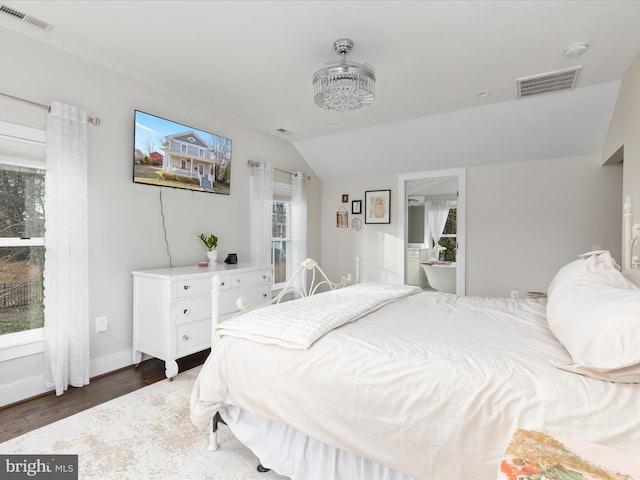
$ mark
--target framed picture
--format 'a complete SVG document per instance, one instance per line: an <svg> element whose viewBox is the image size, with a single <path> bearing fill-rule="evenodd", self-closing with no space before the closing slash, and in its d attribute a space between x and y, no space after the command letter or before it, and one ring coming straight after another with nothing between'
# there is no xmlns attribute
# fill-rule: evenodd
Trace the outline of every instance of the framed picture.
<svg viewBox="0 0 640 480"><path fill-rule="evenodd" d="M341 210L337 212L337 228L348 228L348 212L345 210Z"/></svg>
<svg viewBox="0 0 640 480"><path fill-rule="evenodd" d="M349 199L348 194L342 194L342 203L348 203Z"/></svg>
<svg viewBox="0 0 640 480"><path fill-rule="evenodd" d="M365 191L365 223L370 224L390 224L390 194L391 190L374 190L374 191Z"/></svg>
<svg viewBox="0 0 640 480"><path fill-rule="evenodd" d="M362 201L360 200L353 200L352 203L352 214L361 214L362 212Z"/></svg>

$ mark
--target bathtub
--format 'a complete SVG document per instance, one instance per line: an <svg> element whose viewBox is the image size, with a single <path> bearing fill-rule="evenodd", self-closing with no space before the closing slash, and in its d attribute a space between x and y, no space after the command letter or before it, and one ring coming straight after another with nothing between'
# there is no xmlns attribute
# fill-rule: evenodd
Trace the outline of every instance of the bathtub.
<svg viewBox="0 0 640 480"><path fill-rule="evenodd" d="M429 285L434 289L440 292L447 293L456 293L457 276L456 273L456 262L437 263L428 262L426 263L420 263L426 275Z"/></svg>

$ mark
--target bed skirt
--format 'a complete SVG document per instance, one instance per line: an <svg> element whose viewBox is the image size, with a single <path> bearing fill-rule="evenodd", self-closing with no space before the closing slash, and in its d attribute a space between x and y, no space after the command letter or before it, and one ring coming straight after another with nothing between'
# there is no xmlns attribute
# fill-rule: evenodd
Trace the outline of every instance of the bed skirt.
<svg viewBox="0 0 640 480"><path fill-rule="evenodd" d="M238 440L246 446L256 455L263 466L294 480L342 480L346 479L355 480L412 480L410 477L395 470L323 443L305 434L294 428L254 414L234 406L227 406L220 409L220 415Z"/></svg>

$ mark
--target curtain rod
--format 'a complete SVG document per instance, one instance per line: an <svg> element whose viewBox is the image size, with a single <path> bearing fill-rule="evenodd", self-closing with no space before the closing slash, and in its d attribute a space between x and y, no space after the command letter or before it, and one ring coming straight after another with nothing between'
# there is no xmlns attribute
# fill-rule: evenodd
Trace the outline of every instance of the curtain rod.
<svg viewBox="0 0 640 480"><path fill-rule="evenodd" d="M273 170L286 174L297 176L297 172L292 172L275 167L273 167ZM261 162L257 162L252 160L248 160L247 163L248 166L253 168L254 167L259 167ZM307 180L311 180L311 176L307 175Z"/></svg>
<svg viewBox="0 0 640 480"><path fill-rule="evenodd" d="M50 106L42 104L25 99L4 93L0 92L0 96L23 103L45 110L50 113ZM100 117L87 117L87 121L92 124L96 126L100 125L101 121Z"/></svg>

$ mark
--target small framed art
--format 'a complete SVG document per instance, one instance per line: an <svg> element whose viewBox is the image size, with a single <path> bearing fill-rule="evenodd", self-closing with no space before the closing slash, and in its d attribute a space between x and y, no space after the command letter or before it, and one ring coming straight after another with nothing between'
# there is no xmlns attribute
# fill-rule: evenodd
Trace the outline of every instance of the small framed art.
<svg viewBox="0 0 640 480"><path fill-rule="evenodd" d="M362 201L360 200L353 200L352 202L351 213L355 215L356 214L361 214L362 212Z"/></svg>
<svg viewBox="0 0 640 480"><path fill-rule="evenodd" d="M337 228L348 228L348 214L347 210L343 207L342 207L337 211L336 224Z"/></svg>
<svg viewBox="0 0 640 480"><path fill-rule="evenodd" d="M365 223L370 224L390 224L390 194L391 190L374 190L374 191L365 191Z"/></svg>

